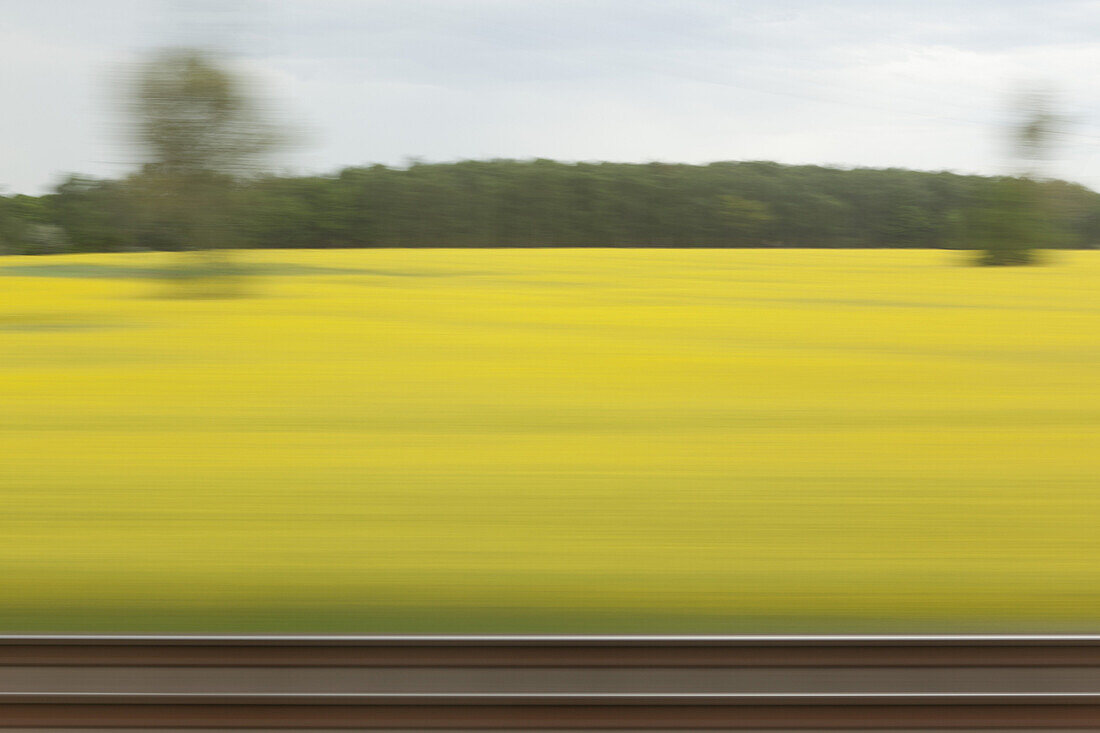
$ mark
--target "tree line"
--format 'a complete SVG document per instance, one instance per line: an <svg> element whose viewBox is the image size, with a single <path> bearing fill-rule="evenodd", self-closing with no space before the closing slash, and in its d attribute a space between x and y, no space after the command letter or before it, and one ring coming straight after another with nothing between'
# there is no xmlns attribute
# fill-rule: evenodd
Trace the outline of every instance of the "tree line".
<svg viewBox="0 0 1100 733"><path fill-rule="evenodd" d="M260 248L449 247L702 247L971 248L1007 213L1004 190L1022 180L897 169L849 169L768 162L718 162L705 165L654 163L567 163L540 159L415 163L402 167L351 167L329 176L265 176L226 182L223 196L230 198L230 225L220 228L218 246ZM188 227L179 217L194 215L157 205L157 170L148 168L116 181L71 175L46 196L0 196L0 250L9 253L79 252L192 249ZM1059 181L1028 182L1041 206L1032 224L1044 247L1082 248L1100 245L1100 194L1080 185Z"/></svg>

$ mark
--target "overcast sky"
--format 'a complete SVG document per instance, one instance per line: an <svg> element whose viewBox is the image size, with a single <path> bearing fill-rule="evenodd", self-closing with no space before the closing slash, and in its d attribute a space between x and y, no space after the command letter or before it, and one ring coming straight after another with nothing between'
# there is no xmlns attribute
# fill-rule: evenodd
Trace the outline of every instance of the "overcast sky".
<svg viewBox="0 0 1100 733"><path fill-rule="evenodd" d="M776 160L786 162L998 173L1009 170L1003 133L1013 89L1032 82L1056 89L1061 112L1073 120L1049 172L1100 189L1100 1L927 0L330 0L0 0L0 191L42 193L67 172L117 176L136 164L137 152L123 143L111 98L126 63L163 44L204 43L232 49L239 64L261 80L277 111L302 132L300 149L278 161L285 170L327 173L349 165L503 157L630 161Z"/></svg>

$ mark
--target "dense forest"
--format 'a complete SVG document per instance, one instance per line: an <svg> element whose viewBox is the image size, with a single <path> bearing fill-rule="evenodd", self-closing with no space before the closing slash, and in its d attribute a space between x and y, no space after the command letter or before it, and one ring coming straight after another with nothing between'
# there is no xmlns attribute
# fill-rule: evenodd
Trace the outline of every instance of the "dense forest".
<svg viewBox="0 0 1100 733"><path fill-rule="evenodd" d="M280 248L617 246L624 247L969 247L968 227L1001 179L894 169L850 169L757 162L719 162L706 165L667 164L566 163L540 159L418 163L400 168L379 165L347 168L333 176L264 176L226 189L232 201L232 225L218 231L225 246ZM118 181L71 176L47 196L0 196L0 250L10 254L190 248L177 217L156 204L148 170ZM1043 200L1045 244L1056 248L1100 246L1100 195L1077 184L1049 180L1037 185Z"/></svg>

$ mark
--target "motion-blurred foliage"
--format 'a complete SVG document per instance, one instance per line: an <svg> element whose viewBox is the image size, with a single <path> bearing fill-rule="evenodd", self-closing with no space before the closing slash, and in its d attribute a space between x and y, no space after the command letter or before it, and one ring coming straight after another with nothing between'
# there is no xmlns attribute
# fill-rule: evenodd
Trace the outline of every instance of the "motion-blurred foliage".
<svg viewBox="0 0 1100 733"><path fill-rule="evenodd" d="M264 158L284 141L243 75L233 70L227 61L211 51L182 47L156 50L136 67L124 95L132 136L146 163L139 173L125 183L122 221L129 222L135 246L147 248L158 241L173 249L189 249L199 254L177 263L175 283L187 285L175 294L214 297L240 294L239 278L229 276L234 269L225 251L238 244L236 223L242 212L241 186L260 171Z"/></svg>
<svg viewBox="0 0 1100 733"><path fill-rule="evenodd" d="M902 170L840 169L755 162L704 165L581 163L497 160L387 167L349 168L332 177L261 177L235 189L237 207L226 232L241 246L271 248L403 247L600 246L722 247L729 246L812 247L981 248L983 234L974 231L974 219L1011 180ZM147 171L117 182L70 177L52 194L34 200L45 222L61 226L75 251L182 249L192 246L172 223L151 215L148 199L151 188ZM1050 227L1041 246L1079 248L1100 245L1100 195L1076 184L1048 180L1037 184ZM12 199L0 199L0 220L10 227L27 215L12 207Z"/></svg>
<svg viewBox="0 0 1100 733"><path fill-rule="evenodd" d="M1050 94L1034 88L1023 94L1017 102L1016 114L1018 118L1010 129L1010 142L1021 176L997 179L985 190L982 202L970 210L967 232L973 247L981 251L976 264L991 266L1024 265L1036 262L1038 249L1061 247L1073 242L1073 237L1065 228L1064 203L1051 195L1056 189L1042 186L1040 182L1044 163L1050 158L1054 140L1064 122L1053 110Z"/></svg>

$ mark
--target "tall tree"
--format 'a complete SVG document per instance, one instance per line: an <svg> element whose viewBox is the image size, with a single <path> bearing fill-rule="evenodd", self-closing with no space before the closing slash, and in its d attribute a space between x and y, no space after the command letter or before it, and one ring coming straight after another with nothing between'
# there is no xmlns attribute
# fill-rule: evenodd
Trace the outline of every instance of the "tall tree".
<svg viewBox="0 0 1100 733"><path fill-rule="evenodd" d="M1054 111L1050 93L1037 87L1023 91L1016 104L1016 119L1011 128L1010 140L1013 154L1017 162L1019 177L999 179L989 192L985 204L978 213L975 235L982 250L978 262L984 265L1020 265L1034 263L1036 249L1044 246L1046 239L1057 239L1044 210L1044 189L1036 184L1041 179L1045 162L1049 159L1055 138L1062 121Z"/></svg>
<svg viewBox="0 0 1100 733"><path fill-rule="evenodd" d="M242 77L215 53L195 48L169 48L156 51L137 67L127 99L134 137L143 154L145 165L134 188L142 191L141 205L160 226L172 231L166 239L178 241L183 248L207 253L197 272L207 276L226 267L226 257L213 255L231 244L237 183L257 173L265 155L275 149L283 139Z"/></svg>

